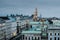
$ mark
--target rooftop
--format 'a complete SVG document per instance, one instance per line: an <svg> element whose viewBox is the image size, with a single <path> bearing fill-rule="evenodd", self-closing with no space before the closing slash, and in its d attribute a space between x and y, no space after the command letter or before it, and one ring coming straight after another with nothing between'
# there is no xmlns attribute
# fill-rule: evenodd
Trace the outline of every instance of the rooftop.
<svg viewBox="0 0 60 40"><path fill-rule="evenodd" d="M23 29L22 34L26 34L30 33L35 34L41 33L42 25L39 25L43 23L41 22L29 22L30 25L32 25L32 28L27 29L29 30L24 30ZM44 24L47 24L49 23L46 21L45 20ZM48 25L44 25L43 29L44 28L48 27L46 26Z"/></svg>
<svg viewBox="0 0 60 40"><path fill-rule="evenodd" d="M36 25L44 23L42 22L29 22L30 25L34 25L35 24ZM44 24L49 24L49 22L47 21L45 21Z"/></svg>
<svg viewBox="0 0 60 40"><path fill-rule="evenodd" d="M40 34L42 32L40 31L22 31L22 34Z"/></svg>
<svg viewBox="0 0 60 40"><path fill-rule="evenodd" d="M0 18L4 20L8 20L10 19L6 16L2 16L1 18L0 16Z"/></svg>
<svg viewBox="0 0 60 40"><path fill-rule="evenodd" d="M36 25L35 24L39 24L39 22L31 22L29 23L34 24L34 25L31 26L33 27L27 30L22 31L22 34L28 33L26 34L30 33L35 34L40 34L41 33L41 29L40 26Z"/></svg>

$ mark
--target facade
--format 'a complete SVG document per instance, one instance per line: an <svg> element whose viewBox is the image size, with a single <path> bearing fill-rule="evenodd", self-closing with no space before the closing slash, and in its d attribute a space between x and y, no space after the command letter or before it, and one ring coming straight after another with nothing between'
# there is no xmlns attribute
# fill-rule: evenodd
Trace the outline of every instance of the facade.
<svg viewBox="0 0 60 40"><path fill-rule="evenodd" d="M0 21L0 40L7 40L11 38L12 37L17 35L16 32L17 32L16 27L16 22L14 21L8 20L4 20L2 21L6 21L1 23Z"/></svg>
<svg viewBox="0 0 60 40"><path fill-rule="evenodd" d="M30 28L27 29L29 30L23 30L22 33L23 37L22 35L22 40L41 40L41 30L39 24L39 22L30 22L29 24L33 26Z"/></svg>
<svg viewBox="0 0 60 40"><path fill-rule="evenodd" d="M60 27L59 26L55 27L56 26L52 27L49 27L48 30L48 40L60 40Z"/></svg>
<svg viewBox="0 0 60 40"><path fill-rule="evenodd" d="M41 40L41 33L37 34L39 33L26 33L22 34L24 35L22 38L22 40ZM33 32L32 30L31 32ZM30 32L30 31L29 30L29 32Z"/></svg>
<svg viewBox="0 0 60 40"><path fill-rule="evenodd" d="M11 37L11 24L10 24L2 23L4 24L0 24L0 32L1 30L0 35L1 35L0 39L2 40L7 39Z"/></svg>
<svg viewBox="0 0 60 40"><path fill-rule="evenodd" d="M17 35L17 25L15 21L13 22L11 22L11 29L12 37Z"/></svg>
<svg viewBox="0 0 60 40"><path fill-rule="evenodd" d="M46 28L47 30L47 26L46 22L44 22L44 26L43 27L42 22L36 22L32 21L34 22L28 22L29 25L26 27L27 29L22 31L22 36L23 34L22 39L23 40L42 40L41 36L42 37L47 37L47 32ZM30 25L31 25L31 26L30 27Z"/></svg>
<svg viewBox="0 0 60 40"><path fill-rule="evenodd" d="M48 40L60 40L60 21L58 20L54 20L53 23L53 25L50 25L48 28Z"/></svg>

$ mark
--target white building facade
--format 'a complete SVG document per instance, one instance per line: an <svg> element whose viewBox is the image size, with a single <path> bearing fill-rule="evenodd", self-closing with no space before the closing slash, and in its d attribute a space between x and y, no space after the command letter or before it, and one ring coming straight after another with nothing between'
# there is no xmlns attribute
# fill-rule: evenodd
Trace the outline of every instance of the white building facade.
<svg viewBox="0 0 60 40"><path fill-rule="evenodd" d="M53 26L55 27L49 27L48 30L48 40L60 40L60 27Z"/></svg>
<svg viewBox="0 0 60 40"><path fill-rule="evenodd" d="M7 40L14 36L18 35L17 34L16 32L17 32L16 26L16 22L14 22L10 21L12 22L7 22L0 24L0 40Z"/></svg>
<svg viewBox="0 0 60 40"><path fill-rule="evenodd" d="M24 39L22 36L22 40L41 40L41 36L40 35L42 34L24 34Z"/></svg>

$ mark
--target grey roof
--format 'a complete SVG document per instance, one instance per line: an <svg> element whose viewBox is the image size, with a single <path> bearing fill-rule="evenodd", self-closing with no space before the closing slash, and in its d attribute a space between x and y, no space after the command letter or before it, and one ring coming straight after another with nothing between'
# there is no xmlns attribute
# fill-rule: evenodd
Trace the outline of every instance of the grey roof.
<svg viewBox="0 0 60 40"><path fill-rule="evenodd" d="M4 20L0 18L0 24L5 23L5 21Z"/></svg>
<svg viewBox="0 0 60 40"><path fill-rule="evenodd" d="M49 29L47 30L60 30L60 26L51 26L47 28Z"/></svg>

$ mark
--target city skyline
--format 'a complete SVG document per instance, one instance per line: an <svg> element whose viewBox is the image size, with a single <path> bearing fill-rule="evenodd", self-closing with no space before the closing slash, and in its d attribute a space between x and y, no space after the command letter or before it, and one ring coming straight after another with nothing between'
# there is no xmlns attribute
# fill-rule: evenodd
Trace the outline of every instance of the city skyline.
<svg viewBox="0 0 60 40"><path fill-rule="evenodd" d="M60 17L59 13L60 15L60 0L0 0L0 16L6 15L9 14L19 14L30 15L34 13L36 7L38 10L38 15L42 14L43 17Z"/></svg>

